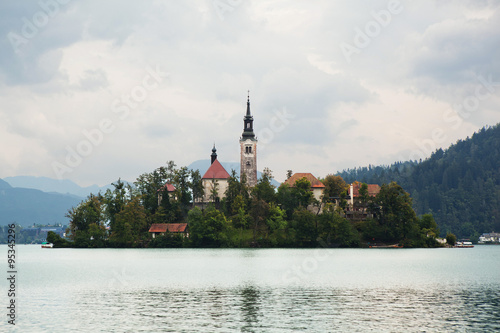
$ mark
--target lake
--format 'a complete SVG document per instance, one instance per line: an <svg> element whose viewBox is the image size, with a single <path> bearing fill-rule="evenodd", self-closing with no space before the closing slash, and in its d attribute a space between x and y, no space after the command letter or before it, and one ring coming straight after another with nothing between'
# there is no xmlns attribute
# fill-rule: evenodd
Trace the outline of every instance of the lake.
<svg viewBox="0 0 500 333"><path fill-rule="evenodd" d="M41 249L39 245L17 245L16 326L9 325L6 318L8 302L7 263L4 259L4 276L1 280L3 313L0 331L25 332L353 332L487 332L500 331L500 246L477 246L471 249L195 249ZM7 246L1 245L0 250L7 258Z"/></svg>

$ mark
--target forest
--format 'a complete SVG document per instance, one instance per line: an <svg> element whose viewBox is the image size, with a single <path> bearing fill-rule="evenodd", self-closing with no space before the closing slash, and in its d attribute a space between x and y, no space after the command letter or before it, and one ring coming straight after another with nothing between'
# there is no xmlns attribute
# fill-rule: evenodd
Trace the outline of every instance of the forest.
<svg viewBox="0 0 500 333"><path fill-rule="evenodd" d="M465 140L460 140L445 150L441 149L436 150L428 159L421 161L398 162L388 166L371 166L345 170L337 174L349 183L356 180L367 183L380 184L396 181L410 193L413 200L413 207L418 215L427 214L433 215L441 231L442 237L448 232L452 232L460 238L469 238L475 242L482 233L500 230L500 123L492 127L485 127Z"/></svg>
<svg viewBox="0 0 500 333"><path fill-rule="evenodd" d="M134 184L126 184L119 180L106 192L90 196L67 213L70 222L67 240L51 233L46 239L57 247L318 247L363 247L388 245L410 247L433 247L440 246L436 240L439 230L432 216L428 214L418 218L412 207L412 200L407 192L395 182L382 185L380 193L373 197L367 195L365 183L360 188L361 197L356 202L360 209L369 213L369 218L350 220L345 218L348 184L339 176L329 175L321 179L325 186L324 196L317 201L312 194L310 182L305 178L297 180L293 187L283 183L276 189L271 182L273 173L267 168L254 188L249 188L244 177L240 180L233 169L225 195L218 194L216 188L209 196L215 199L213 203L203 204L196 203L203 195L203 188L199 171L177 166L171 161L166 165L139 176ZM189 238L175 232L152 238L148 231L153 223L175 223L188 222ZM162 195L162 201L158 200L158 191L168 182L175 186L175 191L169 195Z"/></svg>

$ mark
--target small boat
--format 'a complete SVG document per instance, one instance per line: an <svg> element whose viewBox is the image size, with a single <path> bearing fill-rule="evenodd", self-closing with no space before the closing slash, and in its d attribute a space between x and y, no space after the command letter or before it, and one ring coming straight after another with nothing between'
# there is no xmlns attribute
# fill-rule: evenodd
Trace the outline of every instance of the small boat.
<svg viewBox="0 0 500 333"><path fill-rule="evenodd" d="M44 242L41 244L41 248L52 248L53 246L53 244L52 243Z"/></svg>
<svg viewBox="0 0 500 333"><path fill-rule="evenodd" d="M455 247L458 248L472 248L475 246L471 243L473 242L468 241L465 241L461 242L456 242L456 243Z"/></svg>

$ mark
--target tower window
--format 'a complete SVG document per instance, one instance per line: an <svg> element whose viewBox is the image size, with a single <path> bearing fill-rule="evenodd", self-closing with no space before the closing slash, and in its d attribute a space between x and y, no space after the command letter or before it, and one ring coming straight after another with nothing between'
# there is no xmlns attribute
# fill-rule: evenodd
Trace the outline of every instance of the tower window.
<svg viewBox="0 0 500 333"><path fill-rule="evenodd" d="M248 153L252 153L252 147L250 146L246 146L245 149L245 153L250 154Z"/></svg>
<svg viewBox="0 0 500 333"><path fill-rule="evenodd" d="M246 163L247 166L250 166L251 164L248 160Z"/></svg>
<svg viewBox="0 0 500 333"><path fill-rule="evenodd" d="M247 127L249 130L250 127L250 123L247 123Z"/></svg>

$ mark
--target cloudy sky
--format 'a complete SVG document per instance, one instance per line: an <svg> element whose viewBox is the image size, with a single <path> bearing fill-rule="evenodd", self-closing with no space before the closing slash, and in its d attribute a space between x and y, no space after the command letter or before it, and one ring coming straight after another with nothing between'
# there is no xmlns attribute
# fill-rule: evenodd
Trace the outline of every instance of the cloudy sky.
<svg viewBox="0 0 500 333"><path fill-rule="evenodd" d="M239 161L239 142L249 89L255 130L259 140L258 168L270 167L278 181L283 181L288 169L320 176L359 166L386 164L401 160L426 158L435 148L446 147L485 126L500 123L500 2L483 0L453 1L376 1L208 0L204 1L42 0L40 1L0 1L0 177L27 175L70 179L81 185L106 184L120 178L132 181L141 173L149 172L171 160L181 167L199 159L208 159L215 141L221 162Z"/></svg>

